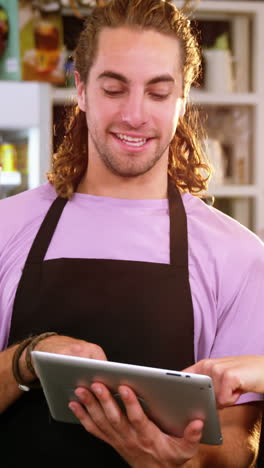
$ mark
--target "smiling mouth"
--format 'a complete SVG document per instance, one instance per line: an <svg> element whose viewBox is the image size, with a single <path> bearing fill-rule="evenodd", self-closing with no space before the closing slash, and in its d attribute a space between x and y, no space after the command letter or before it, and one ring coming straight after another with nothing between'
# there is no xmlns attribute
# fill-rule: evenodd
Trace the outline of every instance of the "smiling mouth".
<svg viewBox="0 0 264 468"><path fill-rule="evenodd" d="M126 144L130 146L136 147L140 147L145 145L150 139L151 138L142 138L132 137L124 134L116 133L115 132L114 136Z"/></svg>

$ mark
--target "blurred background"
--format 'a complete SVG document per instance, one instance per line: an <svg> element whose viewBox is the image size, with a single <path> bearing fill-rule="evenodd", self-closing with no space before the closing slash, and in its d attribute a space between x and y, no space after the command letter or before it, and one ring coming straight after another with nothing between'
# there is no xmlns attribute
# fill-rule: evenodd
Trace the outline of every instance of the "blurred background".
<svg viewBox="0 0 264 468"><path fill-rule="evenodd" d="M187 1L175 0L177 7L188 6L193 28L198 34L202 51L203 71L198 84L191 90L190 99L198 108L205 123L207 134L203 144L215 169L208 191L204 196L214 197L214 206L233 217L264 239L264 161L262 147L264 128L264 67L263 63L264 23L264 0L247 1L239 0L191 0ZM0 199L37 186L45 182L51 154L58 147L64 134L63 121L67 107L73 105L75 97L72 54L85 19L95 4L96 0L0 0Z"/></svg>

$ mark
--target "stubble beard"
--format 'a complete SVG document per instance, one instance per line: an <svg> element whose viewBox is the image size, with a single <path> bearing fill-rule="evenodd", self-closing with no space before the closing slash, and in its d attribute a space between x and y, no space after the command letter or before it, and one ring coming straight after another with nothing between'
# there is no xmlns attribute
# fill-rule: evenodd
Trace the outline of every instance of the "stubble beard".
<svg viewBox="0 0 264 468"><path fill-rule="evenodd" d="M120 158L116 158L112 151L107 144L101 143L99 142L99 138L95 139L91 133L90 135L94 146L101 160L107 168L109 170L114 174L124 178L132 178L140 176L145 174L153 168L161 158L169 146L170 142L165 145L164 144L164 148L158 147L152 156L142 161L143 160L137 161L141 157L136 155L129 158L130 152L128 151L124 158L124 163L122 160L122 155Z"/></svg>

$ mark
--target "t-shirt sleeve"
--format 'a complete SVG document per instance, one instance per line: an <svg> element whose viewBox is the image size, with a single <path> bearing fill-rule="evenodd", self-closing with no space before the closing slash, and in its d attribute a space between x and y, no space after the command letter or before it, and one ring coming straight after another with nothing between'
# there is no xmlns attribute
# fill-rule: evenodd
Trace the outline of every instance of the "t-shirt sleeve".
<svg viewBox="0 0 264 468"><path fill-rule="evenodd" d="M212 358L234 355L259 354L264 354L264 244L256 242L248 248L247 252L243 251L243 245L241 245L240 254L238 258L230 258L230 265L225 265L221 277L221 283L219 286L218 305L217 303L218 315L217 330L210 356ZM264 399L263 395L249 394L244 395L239 399L239 403L256 400Z"/></svg>

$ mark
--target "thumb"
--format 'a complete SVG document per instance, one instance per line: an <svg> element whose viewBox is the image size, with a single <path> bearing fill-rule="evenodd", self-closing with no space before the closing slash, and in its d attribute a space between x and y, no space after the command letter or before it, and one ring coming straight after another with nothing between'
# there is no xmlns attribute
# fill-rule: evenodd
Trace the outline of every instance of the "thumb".
<svg viewBox="0 0 264 468"><path fill-rule="evenodd" d="M204 424L205 423L201 420L195 420L190 423L187 426L184 431L184 435L183 436L186 442L189 446L195 445L200 442L202 436Z"/></svg>

